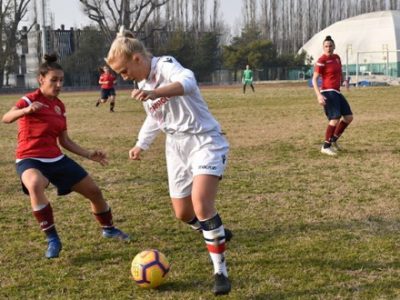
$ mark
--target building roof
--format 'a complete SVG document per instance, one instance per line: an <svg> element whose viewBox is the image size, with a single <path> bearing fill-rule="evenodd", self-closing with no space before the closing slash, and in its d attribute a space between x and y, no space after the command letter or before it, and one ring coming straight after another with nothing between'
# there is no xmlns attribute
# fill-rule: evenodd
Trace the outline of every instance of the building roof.
<svg viewBox="0 0 400 300"><path fill-rule="evenodd" d="M323 41L327 35L330 35L335 42L336 47L335 52L342 58L342 64L357 64L357 52L377 52L375 53L359 53L359 63L384 63L389 53L389 63L400 62L400 52L389 52L400 49L400 11L392 10L389 11L380 11L360 15L337 22L331 25L313 36L299 51L304 50L313 57L313 64L322 55L323 51L322 47Z"/></svg>

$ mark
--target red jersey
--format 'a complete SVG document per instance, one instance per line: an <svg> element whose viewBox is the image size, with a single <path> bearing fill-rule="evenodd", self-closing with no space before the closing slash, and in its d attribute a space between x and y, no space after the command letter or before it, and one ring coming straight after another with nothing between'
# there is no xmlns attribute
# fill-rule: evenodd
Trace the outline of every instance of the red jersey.
<svg viewBox="0 0 400 300"><path fill-rule="evenodd" d="M321 75L322 79L322 83L321 90L332 90L340 91L341 82L342 78L342 67L340 57L336 54L332 54L330 57L324 54L320 57L316 63L315 67L315 71Z"/></svg>
<svg viewBox="0 0 400 300"><path fill-rule="evenodd" d="M114 75L110 73L104 73L100 76L99 81L100 82L107 82L107 84L101 84L101 88L104 89L110 89L114 87L114 82L116 79Z"/></svg>
<svg viewBox="0 0 400 300"><path fill-rule="evenodd" d="M62 155L57 139L61 133L67 129L64 104L57 98L53 99L49 99L44 96L38 88L36 91L26 95L17 102L15 106L21 109L28 106L33 102L37 101L46 105L45 107L33 113L24 116L18 119L18 143L16 153L16 159L33 158L55 158Z"/></svg>

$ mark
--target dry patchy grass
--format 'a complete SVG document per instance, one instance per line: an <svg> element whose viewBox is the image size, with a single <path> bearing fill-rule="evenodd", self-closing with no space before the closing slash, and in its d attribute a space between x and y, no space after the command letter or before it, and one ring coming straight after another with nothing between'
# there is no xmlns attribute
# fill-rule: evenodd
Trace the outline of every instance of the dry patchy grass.
<svg viewBox="0 0 400 300"><path fill-rule="evenodd" d="M319 154L326 121L311 89L301 85L258 85L254 94L250 91L243 95L240 86L201 88L210 108L220 122L231 144L228 167L221 185L217 204L225 224L236 234L228 249L228 263L234 288L228 299L390 299L400 297L399 216L398 190L400 177L398 134L400 109L398 94L400 87L385 87L353 89L345 94L351 104L355 119L341 140L344 150L336 159ZM88 204L77 195L58 198L51 187L48 193L53 203L57 225L65 246L60 259L49 261L42 258L45 245L37 224L31 215L27 199L20 191L13 164L16 133L16 125L0 125L0 174L2 179L0 209L1 236L0 271L0 298L105 299L206 299L211 298L210 265L201 238L174 219L168 197L164 153L164 137L160 136L140 162L128 162L127 152L133 144L144 117L141 105L128 98L128 91L119 91L116 112L111 114L106 106L93 107L98 93L64 93L62 98L67 106L70 136L83 146L107 150L111 164L105 168L74 156L95 178L113 207L115 222L134 236L134 240L129 246L102 240L97 225L90 214ZM136 288L129 278L129 263L137 252L150 247L157 248L164 252L173 264L168 284L158 290L148 291ZM0 96L0 109L3 114L17 100L18 96Z"/></svg>

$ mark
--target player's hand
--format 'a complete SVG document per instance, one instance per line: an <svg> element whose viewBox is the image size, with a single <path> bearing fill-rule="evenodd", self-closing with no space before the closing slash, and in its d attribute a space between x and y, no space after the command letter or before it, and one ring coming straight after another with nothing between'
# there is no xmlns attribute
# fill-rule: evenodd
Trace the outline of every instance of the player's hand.
<svg viewBox="0 0 400 300"><path fill-rule="evenodd" d="M28 107L24 108L24 114L30 114L40 110L45 107L47 107L48 108L49 106L40 102L35 101L30 105Z"/></svg>
<svg viewBox="0 0 400 300"><path fill-rule="evenodd" d="M107 157L105 153L99 150L92 150L94 151L89 151L89 153L87 157L89 159L98 162L102 165L104 166L108 164L108 162Z"/></svg>
<svg viewBox="0 0 400 300"><path fill-rule="evenodd" d="M321 94L317 96L317 99L320 105L325 106L326 104L326 98Z"/></svg>
<svg viewBox="0 0 400 300"><path fill-rule="evenodd" d="M131 96L132 98L141 101L146 101L150 99L154 100L156 97L154 90L148 90L134 89L133 91L132 89Z"/></svg>
<svg viewBox="0 0 400 300"><path fill-rule="evenodd" d="M129 150L129 158L132 160L141 160L140 156L142 149L139 147L136 146L134 147L133 148Z"/></svg>

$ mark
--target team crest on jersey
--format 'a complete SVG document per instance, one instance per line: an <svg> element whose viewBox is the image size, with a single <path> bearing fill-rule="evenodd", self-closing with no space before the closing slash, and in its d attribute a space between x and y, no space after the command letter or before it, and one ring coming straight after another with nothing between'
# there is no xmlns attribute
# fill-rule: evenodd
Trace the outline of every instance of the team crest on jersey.
<svg viewBox="0 0 400 300"><path fill-rule="evenodd" d="M56 105L54 108L54 110L58 115L62 115L62 112L60 107Z"/></svg>

